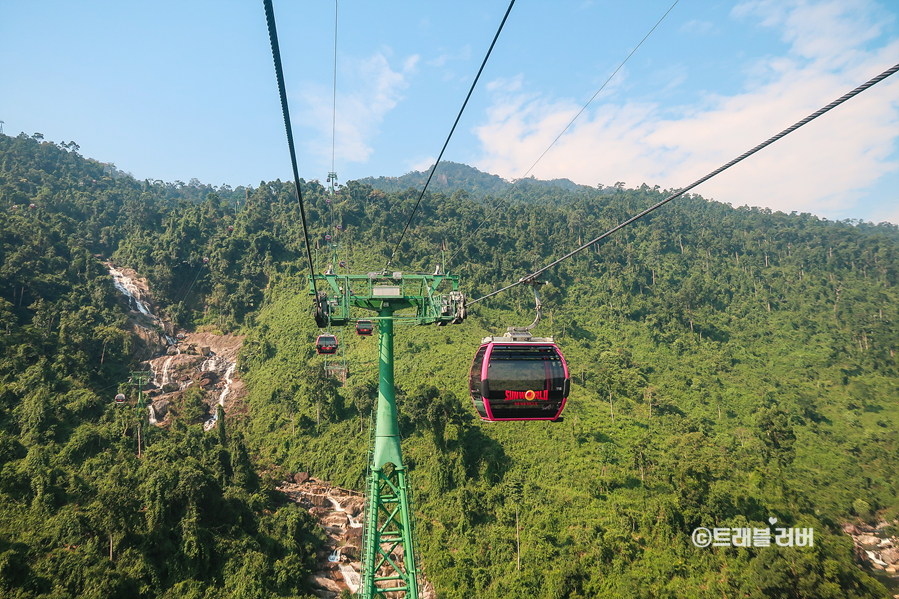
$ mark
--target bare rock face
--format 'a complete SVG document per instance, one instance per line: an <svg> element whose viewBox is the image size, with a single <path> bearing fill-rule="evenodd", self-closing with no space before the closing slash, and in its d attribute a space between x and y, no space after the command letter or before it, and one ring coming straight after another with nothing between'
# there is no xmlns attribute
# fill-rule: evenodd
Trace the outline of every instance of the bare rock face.
<svg viewBox="0 0 899 599"><path fill-rule="evenodd" d="M344 534L343 539L348 543L361 545L362 538L363 534L363 527L348 528Z"/></svg>
<svg viewBox="0 0 899 599"><path fill-rule="evenodd" d="M888 548L881 551L881 559L885 562L889 564L895 564L899 563L899 550L892 548Z"/></svg>
<svg viewBox="0 0 899 599"><path fill-rule="evenodd" d="M860 535L861 531L853 524L849 523L845 523L842 527L844 533L851 535Z"/></svg>
<svg viewBox="0 0 899 599"><path fill-rule="evenodd" d="M345 513L335 512L330 514L324 518L324 522L326 526L344 528L348 525L348 519Z"/></svg>
<svg viewBox="0 0 899 599"><path fill-rule="evenodd" d="M331 509L333 506L328 496L323 494L307 494L307 498L311 501L314 506L318 507L322 507Z"/></svg>
<svg viewBox="0 0 899 599"><path fill-rule="evenodd" d="M165 399L161 399L152 403L153 409L154 409L157 421L163 420L168 412L169 406L169 400Z"/></svg>
<svg viewBox="0 0 899 599"><path fill-rule="evenodd" d="M315 587L338 593L340 592L341 588L336 582L328 578L319 576L309 576L309 582Z"/></svg>
<svg viewBox="0 0 899 599"><path fill-rule="evenodd" d="M857 542L863 545L877 545L880 543L881 539L873 535L866 535L862 534L855 537Z"/></svg>

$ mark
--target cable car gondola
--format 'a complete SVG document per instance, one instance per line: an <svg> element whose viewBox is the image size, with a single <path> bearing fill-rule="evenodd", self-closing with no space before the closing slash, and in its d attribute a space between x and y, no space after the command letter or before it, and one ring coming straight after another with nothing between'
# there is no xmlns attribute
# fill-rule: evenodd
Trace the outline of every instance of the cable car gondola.
<svg viewBox="0 0 899 599"><path fill-rule="evenodd" d="M124 394L120 393L115 396L115 402L116 404L120 404L125 403L126 398Z"/></svg>
<svg viewBox="0 0 899 599"><path fill-rule="evenodd" d="M316 350L319 355L326 354L336 354L338 347L337 337L332 334L322 334L324 335L319 335L316 341Z"/></svg>
<svg viewBox="0 0 899 599"><path fill-rule="evenodd" d="M325 241L330 242L332 238L330 234L326 234L325 237Z"/></svg>
<svg viewBox="0 0 899 599"><path fill-rule="evenodd" d="M473 360L469 378L470 393L475 407L481 419L486 421L557 420L563 411L570 389L570 381L568 367L561 352L551 338L530 338L526 341L509 337L489 337L484 339Z"/></svg>
<svg viewBox="0 0 899 599"><path fill-rule="evenodd" d="M469 376L469 385L472 401L481 419L485 421L513 421L542 420L559 421L570 391L570 379L568 367L562 354L552 337L542 338L532 337L531 332L540 321L542 304L537 289L539 281L530 281L536 301L536 317L533 323L526 327L509 327L503 337L485 337L474 357Z"/></svg>
<svg viewBox="0 0 899 599"><path fill-rule="evenodd" d="M359 320L356 324L356 329L357 335L364 336L371 336L373 332L373 325L372 321L368 320Z"/></svg>

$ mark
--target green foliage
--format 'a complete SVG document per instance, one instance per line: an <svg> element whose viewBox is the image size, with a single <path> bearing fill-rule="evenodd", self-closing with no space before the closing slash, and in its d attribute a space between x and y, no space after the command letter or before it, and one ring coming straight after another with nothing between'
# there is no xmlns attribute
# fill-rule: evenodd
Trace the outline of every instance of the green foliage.
<svg viewBox="0 0 899 599"><path fill-rule="evenodd" d="M843 519L893 517L899 512L897 387L899 232L895 226L825 220L710 202L691 195L546 273L545 317L535 333L555 336L570 363L572 391L564 422L490 425L479 422L468 404L467 371L478 339L533 320L528 295L517 290L473 306L466 324L442 328L401 328L396 333L397 396L404 455L412 480L424 571L443 597L887 597L885 589L853 564L852 543L838 529ZM302 470L344 486L363 488L369 439L365 426L377 397L377 341L348 334L342 337L351 376L340 389L315 354L299 214L291 185L278 181L237 189L133 180L111 166L85 160L70 146L0 135L0 507L0 589L12 596L245 597L300 595L321 537L309 515L280 500L256 469ZM443 241L449 245L447 270L461 274L466 294L475 298L515 279L660 199L665 191L651 187L594 189L527 181L510 188L488 177L467 191L455 189L453 177L475 176L473 169L453 168L445 187L427 195L400 250L396 270L432 272ZM96 254L110 255L147 277L164 312L183 325L247 332L238 365L249 391L248 415L205 435L196 424L198 401L190 394L171 430L150 428L144 457L137 461L131 417L109 405L108 391L127 378L131 338L121 333L126 315ZM340 223L341 256L355 273L381 269L417 196L406 184L388 192L350 181L330 205L318 182L301 182L314 243ZM784 525L815 528L814 548L696 548L689 539L694 527L765 527L773 515ZM318 251L320 270L335 258ZM518 571L516 531L521 535L521 567Z"/></svg>

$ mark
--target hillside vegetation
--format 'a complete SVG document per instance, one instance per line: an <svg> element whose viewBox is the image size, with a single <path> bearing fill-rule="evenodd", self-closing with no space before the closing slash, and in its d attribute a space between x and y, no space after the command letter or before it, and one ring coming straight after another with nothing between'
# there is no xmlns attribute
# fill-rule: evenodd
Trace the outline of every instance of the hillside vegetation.
<svg viewBox="0 0 899 599"><path fill-rule="evenodd" d="M841 522L891 520L897 516L899 296L899 232L893 225L838 222L711 202L694 194L549 272L542 292L546 313L536 333L556 336L574 379L564 423L481 424L467 397L467 367L481 337L533 320L533 298L518 288L471 307L468 321L457 326L397 328L396 353L404 455L411 470L424 570L442 598L559 597L889 597L887 590L853 563L853 542L839 531ZM106 595L241 597L297 596L316 536L306 515L280 503L267 478L252 472L304 472L359 489L365 478L369 418L376 396L377 340L342 334L350 376L346 388L324 374L323 358L316 356L298 207L291 185L276 181L237 190L136 180L80 157L73 149L21 136L0 138L0 226L5 246L0 283L4 324L0 373L0 586L20 597ZM572 189L540 183L506 193L448 190L427 193L393 269L432 273L446 243L446 271L461 275L464 291L474 299L522 276L663 197L659 188ZM134 440L106 397L130 369L128 337L116 332L125 314L93 254L104 254L148 277L165 315L184 326L247 333L239 367L249 390L247 415L229 419L226 440L186 423L154 432L145 458L134 457ZM418 195L413 189L386 191L350 181L330 205L318 182L301 183L314 245L324 247L325 233L341 241L340 257L354 273L381 270ZM695 527L766 527L773 516L784 526L814 527L813 548L696 548L689 537ZM520 524L521 566L517 568L516 507ZM334 261L319 249L318 269Z"/></svg>

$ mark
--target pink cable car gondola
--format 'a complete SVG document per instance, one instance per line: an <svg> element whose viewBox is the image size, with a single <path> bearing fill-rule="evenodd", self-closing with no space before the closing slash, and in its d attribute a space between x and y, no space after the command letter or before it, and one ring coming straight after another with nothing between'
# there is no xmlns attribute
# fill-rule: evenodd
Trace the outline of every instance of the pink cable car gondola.
<svg viewBox="0 0 899 599"><path fill-rule="evenodd" d="M470 393L475 407L481 419L486 421L527 420L557 420L563 411L570 389L570 379L567 365L561 352L552 339L532 338L528 341L519 341L509 337L489 337L484 339L474 358L470 372Z"/></svg>
<svg viewBox="0 0 899 599"><path fill-rule="evenodd" d="M319 355L326 354L335 354L338 348L338 344L336 336L329 334L318 335L316 342L316 350Z"/></svg>

